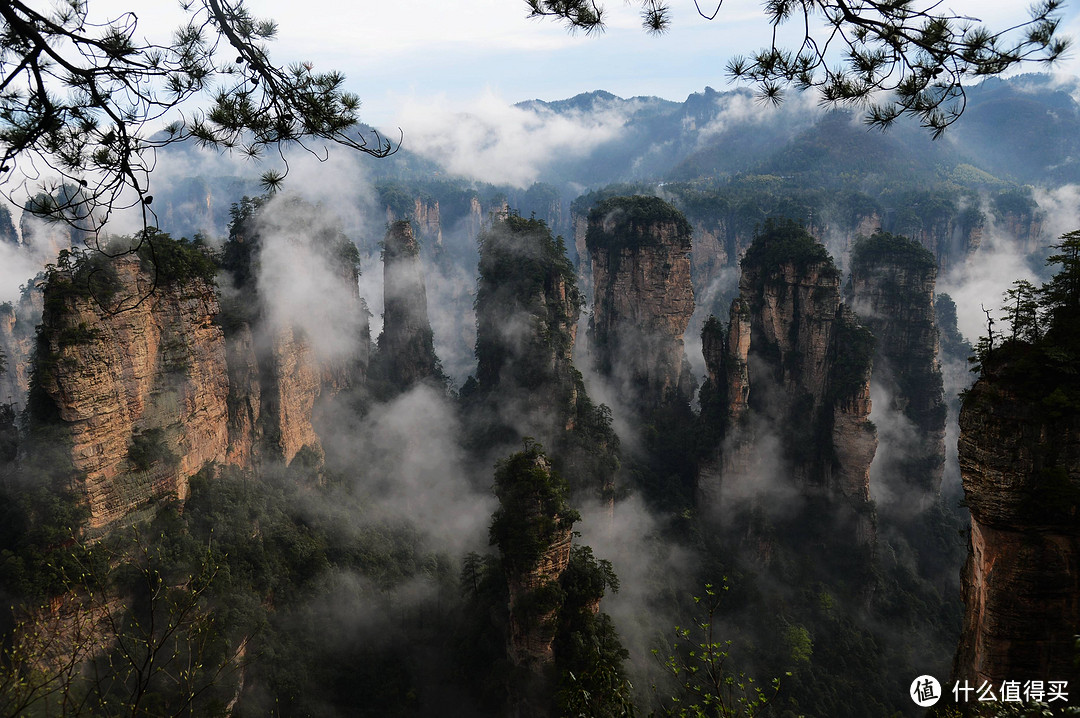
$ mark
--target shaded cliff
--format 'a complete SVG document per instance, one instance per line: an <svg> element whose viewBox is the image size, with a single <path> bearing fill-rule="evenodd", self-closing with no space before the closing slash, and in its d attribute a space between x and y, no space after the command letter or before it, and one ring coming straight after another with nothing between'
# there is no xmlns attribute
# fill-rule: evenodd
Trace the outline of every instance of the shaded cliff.
<svg viewBox="0 0 1080 718"><path fill-rule="evenodd" d="M370 340L367 309L358 292L359 253L326 211L291 197L271 201L246 199L234 207L230 236L222 251L222 265L234 289L225 295L222 324L226 333L230 363L230 419L233 456L291 461L305 446L319 454L321 450L314 419L322 402L345 390L363 386L368 369Z"/></svg>
<svg viewBox="0 0 1080 718"><path fill-rule="evenodd" d="M378 339L378 351L373 362L372 373L389 384L388 390L403 391L421 381L445 382L434 347L432 330L428 317L426 286L420 261L420 248L409 221L400 221L392 224L385 236L382 255L384 274L383 292L384 298L383 330Z"/></svg>
<svg viewBox="0 0 1080 718"><path fill-rule="evenodd" d="M874 339L840 300L840 275L827 252L805 230L793 223L768 223L743 258L740 294L750 313L749 372L748 404L757 417L765 418L780 438L796 484L807 490L826 489L862 503L868 500L869 467L876 444L876 434L868 419L870 408L869 387Z"/></svg>
<svg viewBox="0 0 1080 718"><path fill-rule="evenodd" d="M1004 680L1080 680L1075 636L1080 632L1080 455L1080 418L1075 408L1062 412L1059 384L1036 400L984 366L983 376L967 394L960 417L960 463L966 500L972 516L969 553L962 575L965 615L961 639L954 666L954 678L980 683L985 679L999 685ZM1074 378L1070 394L1077 396Z"/></svg>
<svg viewBox="0 0 1080 718"><path fill-rule="evenodd" d="M945 458L945 425L947 410L945 403L934 302L934 290L937 268L935 257L918 242L886 233L877 233L855 244L851 261L851 300L862 324L870 329L876 340L874 359L873 380L889 404L877 408L887 420L877 421L882 433L881 464L874 469L891 495L901 498L904 505L914 509L933 500L939 490Z"/></svg>
<svg viewBox="0 0 1080 718"><path fill-rule="evenodd" d="M194 247L161 238L155 240L159 250L156 288L154 264L146 258L126 257L112 261L99 256L77 257L63 253L49 274L44 293L44 310L38 334L29 408L32 425L54 425L69 448L76 492L89 509L88 527L98 530L166 496L186 497L188 480L208 462L225 460L228 444L228 375L223 331L216 323L219 307L213 283L214 265ZM170 263L177 258L192 270ZM145 296L137 305L129 300Z"/></svg>
<svg viewBox="0 0 1080 718"><path fill-rule="evenodd" d="M29 383L35 330L41 319L43 304L42 290L45 276L39 275L25 284L17 302L0 304L0 354L4 359L4 371L0 372L0 404L11 404L17 412L25 406Z"/></svg>
<svg viewBox="0 0 1080 718"><path fill-rule="evenodd" d="M681 212L658 198L637 196L604 199L590 211L587 243L592 268L594 308L590 324L591 348L598 370L614 381L624 395L644 411L688 402L692 388L692 379L684 350L684 333L695 306L690 271L691 227Z"/></svg>
<svg viewBox="0 0 1080 718"><path fill-rule="evenodd" d="M508 714L521 717L567 715L602 715L595 707L630 706L630 688L621 666L627 655L607 616L599 613L601 600L608 588L619 588L610 562L595 559L589 547L573 545L573 524L581 518L568 502L569 484L559 476L539 446L526 440L525 449L497 463L494 490L500 502L490 526L490 542L498 547L508 594L507 654L512 668L508 685Z"/></svg>
<svg viewBox="0 0 1080 718"><path fill-rule="evenodd" d="M1001 343L1001 335L983 338L976 349L982 374L964 398L960 416L959 460L966 503L972 515L969 553L962 576L965 617L954 665L954 678L976 681L1031 680L1080 681L1076 639L1080 632L1080 448L1080 386L1075 369L1080 357L1080 231L1064 234L1048 261L1061 270L1041 288L1032 313L1013 308L1013 337Z"/></svg>
<svg viewBox="0 0 1080 718"><path fill-rule="evenodd" d="M580 305L574 271L566 256L563 239L553 237L544 222L509 213L480 235L480 262L476 304L477 322L477 374L463 386L462 395L476 422L475 446L485 450L519 441L521 437L532 436L546 443L559 470L569 479L575 491L582 490L611 496L619 441L610 427L610 415L606 407L594 405L587 395L581 375L572 362Z"/></svg>

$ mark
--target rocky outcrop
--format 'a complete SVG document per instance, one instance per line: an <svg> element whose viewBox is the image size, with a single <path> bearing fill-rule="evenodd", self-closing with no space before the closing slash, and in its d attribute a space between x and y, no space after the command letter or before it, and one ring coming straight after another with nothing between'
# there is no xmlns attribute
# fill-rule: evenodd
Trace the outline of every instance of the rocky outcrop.
<svg viewBox="0 0 1080 718"><path fill-rule="evenodd" d="M485 448L517 443L524 437L536 437L547 445L557 467L575 490L612 499L618 440L610 426L610 416L605 407L593 405L586 391L582 377L572 362L580 304L573 267L566 257L562 240L554 238L544 222L510 213L482 233L477 298L477 375L461 389Z"/></svg>
<svg viewBox="0 0 1080 718"><path fill-rule="evenodd" d="M428 380L442 382L442 374L434 348L432 329L428 317L426 286L420 261L420 248L413 234L412 225L407 221L393 223L384 238L383 255L384 282L383 287L384 299L383 330L378 339L378 353L376 361L381 378L397 391L403 391L420 382Z"/></svg>
<svg viewBox="0 0 1080 718"><path fill-rule="evenodd" d="M749 402L756 415L767 418L784 442L796 482L805 488L829 488L856 499L867 495L869 461L845 465L838 462L841 455L865 458L865 448L836 446L836 418L842 418L846 436L856 426L860 435L874 435L867 418L869 411L868 390L873 340L840 301L840 276L826 250L795 224L770 224L746 253L740 285L741 300L748 305L750 316L750 385Z"/></svg>
<svg viewBox="0 0 1080 718"><path fill-rule="evenodd" d="M313 424L314 409L323 389L323 372L309 342L301 329L289 327L279 329L272 334L269 347L260 355L260 432L271 457L290 463L304 446L321 453L320 441Z"/></svg>
<svg viewBox="0 0 1080 718"><path fill-rule="evenodd" d="M227 296L224 324L230 362L230 429L233 440L231 458L258 461L264 457L289 463L305 446L322 455L314 418L322 402L351 387L363 385L368 369L369 336L367 308L358 293L358 251L322 210L295 199L283 198L277 205L249 204L237 215L223 253L223 265L237 291ZM282 283L290 283L293 272L308 281L313 275L321 280L317 302L309 295L298 296L318 315L306 316L282 298ZM271 275L266 266L275 267Z"/></svg>
<svg viewBox="0 0 1080 718"><path fill-rule="evenodd" d="M119 297L146 297L142 302L114 312L100 294L85 290L86 269L62 266L51 274L44 292L45 308L37 347L35 379L41 396L36 400L52 406L34 406L36 417L52 414L70 444L71 461L77 477L76 488L89 507L88 527L98 530L164 496L186 497L188 479L208 462L225 460L228 448L228 375L223 331L215 322L219 309L214 286L201 277L161 284L152 291L153 273L130 256L110 263L100 271L113 273L108 291Z"/></svg>
<svg viewBox="0 0 1080 718"><path fill-rule="evenodd" d="M41 318L43 303L42 297L43 275L25 284L17 302L0 304L0 354L3 358L3 368L0 372L0 404L11 404L17 412L25 406L29 383L35 330Z"/></svg>
<svg viewBox="0 0 1080 718"><path fill-rule="evenodd" d="M720 388L724 407L713 414L724 427L721 453L699 475L698 497L714 512L728 482L753 484L767 473L759 464L781 460L785 485L805 495L834 500L855 509L858 540L865 543L874 532L868 513L870 465L876 449L876 433L869 419L873 338L840 299L840 275L825 249L797 224L768 224L743 257L739 297L734 300L726 335L714 326L713 334L724 339L722 349L706 337L709 384ZM748 485L738 487L735 493L756 495L758 488ZM703 417L707 401L702 395Z"/></svg>
<svg viewBox="0 0 1080 718"><path fill-rule="evenodd" d="M500 501L491 525L491 542L499 548L506 577L509 601L509 629L507 649L510 662L520 673L511 686L511 712L516 715L533 716L550 715L545 705L550 702L554 680L555 645L557 625L565 596L559 583L570 562L573 525L579 516L566 504L567 484L553 470L547 458L535 444L501 462L496 469L494 490Z"/></svg>
<svg viewBox="0 0 1080 718"><path fill-rule="evenodd" d="M959 457L966 502L971 512L971 544L962 576L965 611L961 639L954 665L954 678L979 685L985 680L1000 687L1003 680L1080 681L1075 639L1080 630L1080 449L1080 421L1075 410L1062 412L1060 402L1046 403L1029 395L1031 389L1049 396L1065 388L1057 382L1037 382L1021 394L1024 376L1005 379L1006 366L989 366L984 361L983 374L966 396L960 418Z"/></svg>
<svg viewBox="0 0 1080 718"><path fill-rule="evenodd" d="M937 268L934 256L915 241L885 233L878 233L855 244L851 262L851 300L862 324L870 329L876 339L873 380L888 398L889 406L877 408L899 418L877 422L882 431L881 466L874 469L889 485L890 493L904 497L905 505L914 506L932 501L939 490L945 458L945 425L947 410L945 403L934 302L934 290Z"/></svg>
<svg viewBox="0 0 1080 718"><path fill-rule="evenodd" d="M598 368L644 411L688 402L692 381L684 350L684 333L695 306L690 268L691 228L682 213L659 198L637 196L606 199L590 210L587 243L593 274L594 310L590 325L592 351Z"/></svg>

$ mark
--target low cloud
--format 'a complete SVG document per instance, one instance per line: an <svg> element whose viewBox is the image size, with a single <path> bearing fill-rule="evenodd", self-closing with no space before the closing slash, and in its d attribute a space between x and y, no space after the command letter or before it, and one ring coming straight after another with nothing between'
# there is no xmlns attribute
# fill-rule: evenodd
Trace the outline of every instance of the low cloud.
<svg viewBox="0 0 1080 718"><path fill-rule="evenodd" d="M455 107L445 96L438 98L405 98L397 115L406 133L405 148L441 164L451 173L498 184L508 184L523 188L537 181L546 167L562 156L587 154L603 143L619 139L627 117L619 110L557 113L542 109L534 110L513 106L494 94L488 92L465 107Z"/></svg>

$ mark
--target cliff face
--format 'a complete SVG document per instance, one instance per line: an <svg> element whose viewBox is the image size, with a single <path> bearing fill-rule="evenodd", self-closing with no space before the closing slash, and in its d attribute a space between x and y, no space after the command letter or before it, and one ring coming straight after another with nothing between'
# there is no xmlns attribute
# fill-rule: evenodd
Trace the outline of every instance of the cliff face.
<svg viewBox="0 0 1080 718"><path fill-rule="evenodd" d="M840 275L825 250L798 225L767 225L743 259L740 295L733 303L720 367L710 371L710 382L723 382L725 439L721 460L725 469L701 474L698 491L707 502L721 493L721 476L755 476L751 462L775 451L762 449L760 442L774 435L780 446L786 476L803 493L841 498L861 511L869 499L869 468L877 446L876 434L868 418L871 409L869 392L873 339L840 300ZM859 532L864 535L871 529L861 525Z"/></svg>
<svg viewBox="0 0 1080 718"><path fill-rule="evenodd" d="M1063 415L1009 389L1009 384L985 369L984 375L967 394L960 417L959 457L966 500L972 516L970 552L962 576L965 613L960 644L954 664L954 677L977 684L986 679L998 685L1004 680L1066 680L1074 685L1080 678L1074 637L1080 624L1080 432L1076 411Z"/></svg>
<svg viewBox="0 0 1080 718"><path fill-rule="evenodd" d="M636 398L642 410L683 403L689 399L692 381L685 356L683 336L695 306L690 267L691 228L680 212L658 198L640 197L615 198L603 201L590 212L587 242L593 272L594 310L590 326L593 353L600 372L615 380L625 395Z"/></svg>
<svg viewBox="0 0 1080 718"><path fill-rule="evenodd" d="M564 252L543 222L510 215L496 221L490 230L481 235L480 277L477 299L477 382L483 390L501 395L506 402L523 403L528 424L550 443L554 433L573 428L573 415L577 396L576 373L572 361L580 303L573 272Z"/></svg>
<svg viewBox="0 0 1080 718"><path fill-rule="evenodd" d="M77 487L90 509L89 527L100 529L162 496L186 496L188 479L208 462L225 460L228 447L228 375L223 331L215 322L219 307L213 286L200 278L159 287L144 302L128 310L111 314L89 295L73 289L72 275L60 272L52 277L45 291L45 308L37 352L37 374L41 391L53 405L70 440L72 464L80 476ZM153 278L134 258L114 261L118 296L143 296L149 293Z"/></svg>
<svg viewBox="0 0 1080 718"><path fill-rule="evenodd" d="M40 321L43 307L42 293L43 281L38 278L27 283L17 302L12 304L0 304L0 352L4 359L4 371L0 371L0 404L12 404L17 412L25 406L28 389L35 330Z"/></svg>
<svg viewBox="0 0 1080 718"><path fill-rule="evenodd" d="M419 256L419 247L409 222L397 222L390 226L384 241L383 259L384 277L384 328L379 338L377 363L386 381L397 390L404 390L419 382L430 379L439 381L441 374L433 343L433 334L428 317L426 288Z"/></svg>
<svg viewBox="0 0 1080 718"><path fill-rule="evenodd" d="M358 251L321 209L287 197L274 206L255 202L244 205L236 216L221 261L236 290L228 295L225 324L230 367L230 425L233 438L232 457L257 461L263 456L290 462L303 447L322 452L313 418L323 400L365 382L368 368L369 337L367 308L358 292ZM308 303L303 313L288 299L294 282L313 282L317 278L318 288L310 287L319 298L314 304L309 294L301 293L297 300Z"/></svg>
<svg viewBox="0 0 1080 718"><path fill-rule="evenodd" d="M883 440L881 475L889 481L891 491L903 496L909 505L927 501L936 496L940 485L945 456L945 426L947 410L938 351L939 344L934 305L934 288L937 270L934 256L914 241L879 232L856 245L851 259L852 302L862 324L869 328L877 339L874 360L874 380L889 396L891 410L903 416L913 429L886 430Z"/></svg>

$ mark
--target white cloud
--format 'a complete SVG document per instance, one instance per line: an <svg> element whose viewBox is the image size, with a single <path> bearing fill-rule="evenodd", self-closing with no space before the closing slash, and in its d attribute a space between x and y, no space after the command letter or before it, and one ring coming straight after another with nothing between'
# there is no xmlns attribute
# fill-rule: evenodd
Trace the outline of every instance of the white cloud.
<svg viewBox="0 0 1080 718"><path fill-rule="evenodd" d="M515 107L497 95L487 92L464 107L443 96L434 99L404 98L399 108L402 127L407 127L406 148L440 163L450 172L494 183L506 183L525 188L537 180L545 166L557 157L568 154L585 154L601 144L618 138L626 121L625 116L617 110L580 113L558 114Z"/></svg>

